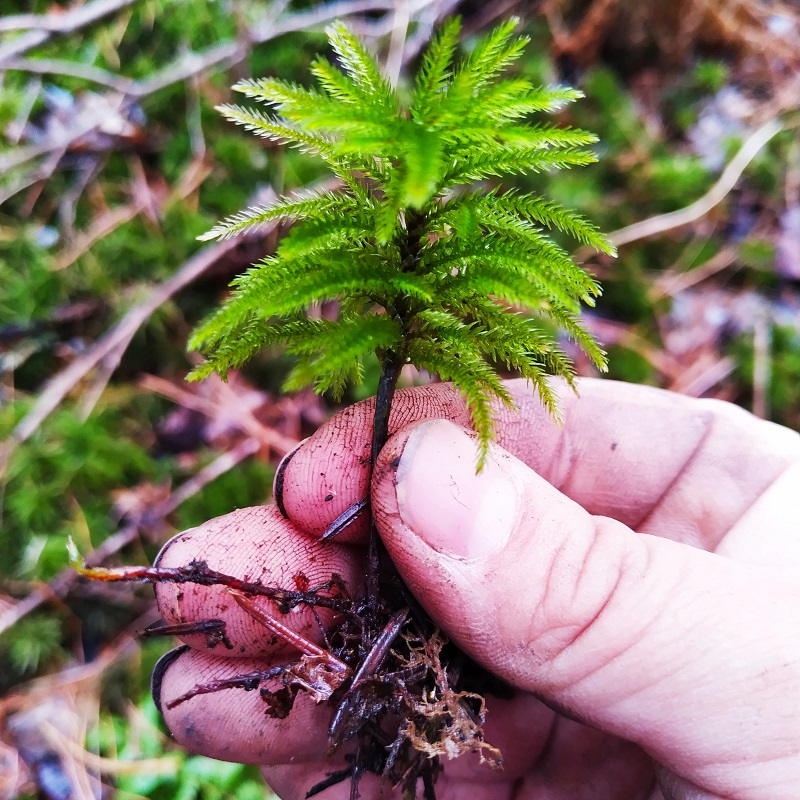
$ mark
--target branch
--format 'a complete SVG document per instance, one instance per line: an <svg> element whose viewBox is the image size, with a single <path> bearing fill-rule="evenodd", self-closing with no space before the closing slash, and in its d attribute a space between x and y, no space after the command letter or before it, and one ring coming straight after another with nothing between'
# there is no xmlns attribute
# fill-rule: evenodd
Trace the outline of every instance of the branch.
<svg viewBox="0 0 800 800"><path fill-rule="evenodd" d="M30 29L28 33L22 35L5 44L0 46L0 64L6 59L20 55L46 42L54 35L66 35L87 26L100 19L135 3L138 0L95 0L65 13L52 13L44 15L20 15L0 19L0 32L24 29Z"/></svg>
<svg viewBox="0 0 800 800"><path fill-rule="evenodd" d="M638 222L609 234L608 238L617 247L691 223L702 217L723 200L734 187L745 169L765 145L777 134L789 126L774 117L755 131L742 145L740 149L725 168L717 181L706 194L687 207Z"/></svg>
<svg viewBox="0 0 800 800"><path fill-rule="evenodd" d="M145 390L156 393L183 407L203 414L211 420L217 419L227 411L225 401L230 405L237 402L233 388L217 378L217 391L213 393L211 398L201 396L158 376L145 374L139 381L139 385ZM230 421L233 425L252 439L273 450L281 457L285 455L297 444L296 439L283 435L260 422L251 410L239 403L236 418ZM220 392L227 397L219 397Z"/></svg>
<svg viewBox="0 0 800 800"><path fill-rule="evenodd" d="M76 78L101 85L123 94L128 93L135 84L134 80L125 77L97 67L60 59L11 58L0 65L1 70L18 71L34 74L42 74L61 75Z"/></svg>
<svg viewBox="0 0 800 800"><path fill-rule="evenodd" d="M104 358L132 339L133 335L161 305L240 245L241 240L231 239L202 249L185 263L174 276L156 287L145 300L130 309L123 319L96 342L88 352L74 361L65 369L50 380L32 408L16 427L0 453L0 471L4 468L15 447L28 439L75 385ZM253 202L260 204L271 203L274 199L274 192L270 188ZM251 234L258 237L266 236L275 225L271 225Z"/></svg>

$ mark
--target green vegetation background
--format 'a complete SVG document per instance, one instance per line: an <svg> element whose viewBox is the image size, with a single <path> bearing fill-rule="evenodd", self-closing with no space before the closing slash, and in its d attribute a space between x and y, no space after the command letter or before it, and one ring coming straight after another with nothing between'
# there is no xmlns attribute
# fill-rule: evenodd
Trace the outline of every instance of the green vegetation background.
<svg viewBox="0 0 800 800"><path fill-rule="evenodd" d="M214 516L267 499L278 452L265 447L191 496L164 518L147 517L148 508L248 437L229 420L234 401L181 384L192 363L183 350L189 330L219 301L230 278L275 243L268 235L252 252L233 251L149 316L102 381L79 380L25 442L15 445L14 432L52 380L203 247L194 239L220 218L241 209L265 185L279 192L325 179L315 162L297 151L266 145L222 120L212 107L230 98L229 86L236 78L274 74L303 83L310 60L328 45L319 25L255 45L245 60L231 69L212 69L144 96L125 117L133 132L63 154L49 174L41 158L0 175L2 198L36 166L41 177L0 204L0 437L3 441L0 493L0 614L64 574L68 535L88 554L128 525L137 533L116 560L134 564L150 561L170 534ZM605 289L590 324L610 352L610 377L733 400L792 427L800 428L800 328L797 319L800 274L780 273L775 250L793 243L786 216L796 203L800 155L795 131L779 133L756 157L725 201L698 224L623 246L618 259L591 262ZM697 154L698 123L725 91L736 90L758 109L777 92L769 73L744 67L741 50L699 44L690 55L672 62L656 49L642 50L636 70L602 47L588 64L554 56L553 27L528 3L517 6L534 40L519 68L536 82L571 82L587 94L562 120L599 134L601 162L591 168L520 179L519 185L575 208L608 231L688 205L709 189L744 135L735 125L707 144L717 150L718 164ZM57 796L10 723L25 721L26 698L42 676L57 681L48 699L66 691L87 736L79 745L113 762L159 758L163 766L104 773L102 780L121 797L239 799L264 797L257 770L186 755L171 745L150 699L148 680L153 663L171 644L132 637L153 610L147 590L100 591L77 585L56 602L45 602L0 634L0 693L16 702L2 706L2 748L20 751L29 773L17 789L24 798ZM46 43L27 54L101 69L142 81L186 51L200 52L241 35L256 21L320 9L316 3L273 4L195 0L140 0L101 22ZM0 95L0 163L20 152L48 117L45 90L69 113L78 113L86 92L108 93L84 77L4 70ZM290 365L280 353L267 353L232 385L233 398L256 398L255 422L288 438L304 435L334 408L309 396L287 405L276 392ZM461 10L472 33L492 26L491 6L462 4ZM98 232L111 212L136 205L140 210L82 246L86 232ZM80 692L64 676L80 664L100 664ZM152 376L196 398L200 411L174 391L170 400L143 376ZM46 13L54 4L39 0L20 4L19 13ZM359 22L369 33L382 23L377 11ZM389 37L377 36L376 44L385 54ZM412 19L408 38L423 29ZM346 400L371 393L372 383Z"/></svg>

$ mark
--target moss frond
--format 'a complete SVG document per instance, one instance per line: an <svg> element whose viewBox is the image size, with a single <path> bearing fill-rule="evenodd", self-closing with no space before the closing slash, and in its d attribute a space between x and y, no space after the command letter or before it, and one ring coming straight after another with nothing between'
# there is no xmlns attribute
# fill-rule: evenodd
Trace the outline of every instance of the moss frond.
<svg viewBox="0 0 800 800"><path fill-rule="evenodd" d="M330 43L339 57L340 64L358 88L363 98L370 106L377 107L390 111L396 111L396 97L393 89L381 72L374 57L357 37L353 35L342 22L331 24L326 29Z"/></svg>
<svg viewBox="0 0 800 800"><path fill-rule="evenodd" d="M317 153L323 156L329 156L331 149L331 143L329 139L313 132L287 123L278 118L270 117L257 110L249 109L237 105L228 104L216 107L225 118L263 138L293 145L303 150Z"/></svg>
<svg viewBox="0 0 800 800"><path fill-rule="evenodd" d="M312 386L319 392L330 391L338 401L350 378L359 373L364 359L377 350L398 348L402 343L402 330L398 322L385 314L369 314L362 317L343 318L320 326L316 336L297 339L287 345L287 351L301 357L284 384L286 391L295 391Z"/></svg>

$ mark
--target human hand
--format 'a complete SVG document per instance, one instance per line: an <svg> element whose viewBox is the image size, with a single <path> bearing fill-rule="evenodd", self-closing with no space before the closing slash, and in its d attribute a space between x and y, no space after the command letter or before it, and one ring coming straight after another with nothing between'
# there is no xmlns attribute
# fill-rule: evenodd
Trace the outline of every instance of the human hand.
<svg viewBox="0 0 800 800"><path fill-rule="evenodd" d="M580 398L564 394L565 427L556 428L522 382L509 383L520 410L498 412L498 442L483 473L474 476L475 446L461 428L469 420L464 404L448 385L439 385L398 393L392 423L393 435L377 463L370 497L381 536L405 581L436 622L471 656L521 691L511 702L490 698L486 737L503 751L505 770L496 774L467 757L447 765L436 790L439 798L550 800L661 798L688 800L783 800L800 795L800 628L798 623L800 536L795 497L800 486L800 435L756 419L728 404L690 399L643 387L587 380L580 383ZM282 656L271 635L246 616L219 587L157 585L159 604L167 622L223 618L237 658L208 653L200 636L160 663L155 682L168 726L183 745L209 756L264 765L265 778L282 798L300 797L327 772L341 768L341 755L325 758L329 709L301 698L286 721L267 718L257 693L232 690L198 696L168 711L168 702L199 683L247 672ZM289 587L300 574L315 584L338 572L354 587L363 573L363 526L324 546L317 537L338 514L367 493L370 401L343 411L283 463L278 499L290 522L274 507L240 510L175 537L160 554L160 566L181 566L200 556L216 570ZM317 628L307 608L282 619L313 639ZM365 798L389 797L377 778L360 785ZM342 785L325 791L330 800L348 798L349 787Z"/></svg>

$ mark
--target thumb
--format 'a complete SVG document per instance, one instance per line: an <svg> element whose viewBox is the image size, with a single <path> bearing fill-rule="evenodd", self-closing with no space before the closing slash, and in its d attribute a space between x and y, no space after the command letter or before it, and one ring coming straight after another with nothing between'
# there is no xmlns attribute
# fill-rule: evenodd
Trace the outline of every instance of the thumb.
<svg viewBox="0 0 800 800"><path fill-rule="evenodd" d="M519 689L533 692L569 715L641 745L662 764L711 791L738 797L743 786L796 786L800 741L797 734L800 639L793 617L798 599L798 588L765 571L652 535L638 534L612 518L593 517L504 450L493 445L485 468L477 476L475 437L444 420L428 420L406 428L390 439L375 468L372 490L373 511L381 536L407 584L434 619L465 652Z"/></svg>

